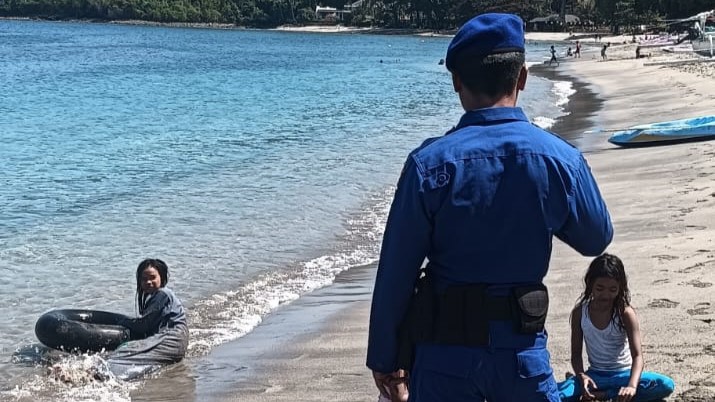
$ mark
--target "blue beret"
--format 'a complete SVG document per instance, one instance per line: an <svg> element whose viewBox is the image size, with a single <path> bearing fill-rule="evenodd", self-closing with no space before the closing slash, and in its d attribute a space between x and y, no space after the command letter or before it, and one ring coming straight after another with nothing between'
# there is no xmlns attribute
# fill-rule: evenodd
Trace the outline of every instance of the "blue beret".
<svg viewBox="0 0 715 402"><path fill-rule="evenodd" d="M518 16L511 14L488 13L476 16L463 25L458 31L448 47L445 66L452 72L458 55L466 51L473 57L482 57L492 54L510 52L525 52L525 40L522 20Z"/></svg>

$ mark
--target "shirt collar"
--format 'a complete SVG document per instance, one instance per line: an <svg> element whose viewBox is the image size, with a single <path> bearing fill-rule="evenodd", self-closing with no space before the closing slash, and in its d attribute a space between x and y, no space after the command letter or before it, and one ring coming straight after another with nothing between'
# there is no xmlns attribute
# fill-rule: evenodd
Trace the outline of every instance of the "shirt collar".
<svg viewBox="0 0 715 402"><path fill-rule="evenodd" d="M452 131L460 129L467 126L482 125L499 121L523 121L528 122L528 118L520 107L496 107L492 108L486 108L467 111L461 118L457 126Z"/></svg>

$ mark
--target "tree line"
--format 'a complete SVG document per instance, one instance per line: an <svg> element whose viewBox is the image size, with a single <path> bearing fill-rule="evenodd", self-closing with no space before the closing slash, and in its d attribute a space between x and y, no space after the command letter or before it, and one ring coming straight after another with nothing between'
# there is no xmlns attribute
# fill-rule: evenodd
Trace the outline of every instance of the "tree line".
<svg viewBox="0 0 715 402"><path fill-rule="evenodd" d="M108 21L117 20L140 20L167 23L177 22L194 23L221 23L249 27L265 28L289 24L302 25L318 23L341 23L347 25L414 29L447 30L456 28L472 16L484 12L512 12L520 15L525 21L555 13L561 16L560 22L566 13L577 15L582 22L615 30L640 25L652 25L660 21L684 17L715 8L715 0L361 0L357 1L351 0L0 0L0 17L23 17L66 20L71 19ZM347 3L351 12L335 17L329 16L326 20L315 15L316 6L329 6L344 10ZM579 28L556 22L553 30L570 30Z"/></svg>

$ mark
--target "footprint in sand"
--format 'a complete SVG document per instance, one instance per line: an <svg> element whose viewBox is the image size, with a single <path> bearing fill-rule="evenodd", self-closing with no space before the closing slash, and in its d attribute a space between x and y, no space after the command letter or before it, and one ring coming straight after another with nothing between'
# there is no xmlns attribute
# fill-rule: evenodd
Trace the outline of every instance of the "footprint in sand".
<svg viewBox="0 0 715 402"><path fill-rule="evenodd" d="M649 307L658 308L674 308L676 307L681 303L667 299L655 299L648 304Z"/></svg>
<svg viewBox="0 0 715 402"><path fill-rule="evenodd" d="M675 398L674 402L710 402L715 401L715 391L707 388L701 387L696 387L687 390L679 395Z"/></svg>
<svg viewBox="0 0 715 402"><path fill-rule="evenodd" d="M702 230L704 230L708 228L707 226L693 225L686 225L685 227L689 229Z"/></svg>
<svg viewBox="0 0 715 402"><path fill-rule="evenodd" d="M715 262L715 260L708 260L708 261L697 263L691 266L682 269L675 272L682 273L687 273L697 269L703 268L704 267Z"/></svg>
<svg viewBox="0 0 715 402"><path fill-rule="evenodd" d="M693 309L689 309L688 308L687 313L692 316L695 315L706 315L710 314L710 303L706 302L702 302L695 305Z"/></svg>
<svg viewBox="0 0 715 402"><path fill-rule="evenodd" d="M688 383L693 386L705 386L710 387L715 386L715 382L711 379L702 379L700 380L692 380ZM705 349L707 354L715 354L712 349L714 347L710 346L709 346L705 348ZM707 353L707 351L709 347L711 353Z"/></svg>
<svg viewBox="0 0 715 402"><path fill-rule="evenodd" d="M664 261L669 261L674 260L679 258L678 256L670 255L654 255L653 258L655 258L659 260L659 262Z"/></svg>
<svg viewBox="0 0 715 402"><path fill-rule="evenodd" d="M280 385L271 385L264 390L264 393L273 393L282 391L284 387Z"/></svg>
<svg viewBox="0 0 715 402"><path fill-rule="evenodd" d="M696 279L690 281L685 283L685 284L690 285L697 288L704 288L711 287L713 284L709 282L702 282Z"/></svg>

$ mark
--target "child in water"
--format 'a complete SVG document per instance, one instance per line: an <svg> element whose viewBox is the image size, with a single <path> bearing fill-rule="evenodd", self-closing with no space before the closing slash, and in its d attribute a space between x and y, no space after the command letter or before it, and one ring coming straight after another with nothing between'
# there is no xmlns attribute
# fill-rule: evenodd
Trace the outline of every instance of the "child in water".
<svg viewBox="0 0 715 402"><path fill-rule="evenodd" d="M57 364L51 368L51 374L57 379L64 382L85 382L89 380L104 380L109 378L109 370L117 379L130 380L155 370L164 365L180 362L186 354L189 334L185 311L180 301L168 287L168 266L161 259L146 259L139 264L136 273L136 302L139 314L139 318L128 318L118 323L130 330L130 341L123 344L106 356L106 365L99 363L95 359L90 363L91 367L85 367L86 374L76 373Z"/></svg>
<svg viewBox="0 0 715 402"><path fill-rule="evenodd" d="M659 400L671 394L675 388L672 378L656 373L643 371L643 361L639 323L634 310L630 304L630 294L623 264L618 257L608 254L603 254L592 261L585 276L585 290L571 313L571 364L576 375L558 384L561 400L565 402L580 401L609 400L621 402L635 401L639 402ZM589 369L584 371L582 356L582 348L585 341Z"/></svg>
<svg viewBox="0 0 715 402"><path fill-rule="evenodd" d="M146 259L140 263L136 271L136 302L140 317L123 321L121 324L130 330L131 341L123 344L108 356L107 362L111 371L119 378L128 379L162 365L180 362L185 355L188 345L188 337L189 333L185 311L180 301L168 287L168 266L161 259Z"/></svg>

